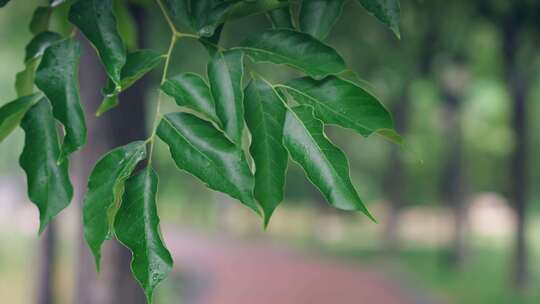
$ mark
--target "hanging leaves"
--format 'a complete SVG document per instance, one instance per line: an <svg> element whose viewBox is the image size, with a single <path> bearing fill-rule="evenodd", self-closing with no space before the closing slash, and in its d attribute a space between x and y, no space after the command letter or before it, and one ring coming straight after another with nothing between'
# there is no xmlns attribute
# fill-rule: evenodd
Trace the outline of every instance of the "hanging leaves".
<svg viewBox="0 0 540 304"><path fill-rule="evenodd" d="M304 32L310 34L320 40L324 40L328 35L340 16L346 0L303 0L301 7L299 21L300 29Z"/></svg>
<svg viewBox="0 0 540 304"><path fill-rule="evenodd" d="M373 15L379 20L390 28L394 32L397 37L400 37L399 23L400 21L400 5L399 0L358 0L363 7L371 14Z"/></svg>
<svg viewBox="0 0 540 304"><path fill-rule="evenodd" d="M51 107L47 98L42 98L39 102L30 108L23 119L21 125L25 132L25 139L24 148L19 161L27 176L28 194L31 201L38 207L40 214L40 224L39 229L40 233L44 230L49 221L70 204L73 194L73 189L69 179L68 168L68 162L65 161L59 164L57 161L60 155L60 148L57 131Z"/></svg>
<svg viewBox="0 0 540 304"><path fill-rule="evenodd" d="M37 98L37 95L30 95L19 98L0 107L0 143L19 125L23 117L30 108L35 102Z"/></svg>

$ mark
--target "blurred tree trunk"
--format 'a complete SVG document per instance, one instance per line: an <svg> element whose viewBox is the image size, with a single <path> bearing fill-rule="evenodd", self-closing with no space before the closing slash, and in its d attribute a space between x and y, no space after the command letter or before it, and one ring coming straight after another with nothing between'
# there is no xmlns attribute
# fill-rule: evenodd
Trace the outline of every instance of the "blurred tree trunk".
<svg viewBox="0 0 540 304"><path fill-rule="evenodd" d="M146 92L144 81L140 81L121 96L119 107L112 110L99 118L95 118L95 113L102 100L101 90L106 81L106 77L92 47L86 43L82 58L81 65L86 67L81 75L81 95L87 111L87 116L89 133L87 145L80 154L77 186L78 192L78 198L81 203L90 171L98 159L105 153L115 147L121 146L135 140L145 139L145 114L144 99ZM104 255L102 261L102 272L99 283L96 278L95 263L83 239L81 230L79 241L79 261L78 266L76 304L93 304L98 303L109 304L128 303L133 304L146 303L144 293L132 276L130 267L131 253L117 242L111 240L104 248ZM131 8L139 28L144 28L144 9L138 8ZM139 44L143 45L142 37L139 37Z"/></svg>
<svg viewBox="0 0 540 304"><path fill-rule="evenodd" d="M511 187L510 192L511 198L517 217L517 224L515 238L513 276L513 283L519 289L525 288L528 282L528 258L526 236L526 218L528 183L527 161L528 153L527 106L526 104L529 90L527 77L519 68L516 62L520 41L518 41L519 23L519 14L513 14L505 23L503 41L503 47L504 63L506 79L513 106L512 127L514 132L515 144L514 151L511 158Z"/></svg>
<svg viewBox="0 0 540 304"><path fill-rule="evenodd" d="M388 205L387 217L384 229L383 242L383 249L385 253L392 256L398 253L400 248L399 230L400 212L404 205L403 196L404 167L401 155L402 151L399 146L392 145L390 153L390 157L389 166L385 174L384 181L385 192L387 193ZM409 120L410 102L408 95L408 91L405 89L400 99L395 105L392 110L394 117L395 125L398 132L403 135L406 133L407 125Z"/></svg>
<svg viewBox="0 0 540 304"><path fill-rule="evenodd" d="M37 292L36 304L51 304L55 303L54 298L54 277L56 245L56 226L54 221L51 221L48 225L39 242L40 249L39 252L39 268Z"/></svg>

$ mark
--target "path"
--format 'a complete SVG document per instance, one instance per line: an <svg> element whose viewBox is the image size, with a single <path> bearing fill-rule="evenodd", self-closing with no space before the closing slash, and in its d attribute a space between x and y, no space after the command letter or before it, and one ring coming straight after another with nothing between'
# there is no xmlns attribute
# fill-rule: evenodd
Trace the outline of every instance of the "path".
<svg viewBox="0 0 540 304"><path fill-rule="evenodd" d="M368 270L354 264L305 256L283 248L259 242L255 243L242 242L191 235L168 235L167 242L174 255L177 270L182 274L186 274L190 301L186 304L413 304L428 303L414 298L397 283L372 270Z"/></svg>

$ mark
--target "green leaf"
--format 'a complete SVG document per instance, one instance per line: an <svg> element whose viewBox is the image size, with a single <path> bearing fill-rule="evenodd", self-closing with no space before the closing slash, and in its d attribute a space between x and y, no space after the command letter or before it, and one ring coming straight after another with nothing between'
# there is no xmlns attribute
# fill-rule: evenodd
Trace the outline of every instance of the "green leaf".
<svg viewBox="0 0 540 304"><path fill-rule="evenodd" d="M272 24L272 27L275 29L283 28L288 29L294 29L293 18L292 19L291 8L289 7L285 7L277 9L271 11L267 14Z"/></svg>
<svg viewBox="0 0 540 304"><path fill-rule="evenodd" d="M216 28L212 36L208 37L200 37L199 40L203 45L206 49L208 51L209 55L213 57L215 53L219 51L219 43L224 26L224 24L222 24Z"/></svg>
<svg viewBox="0 0 540 304"><path fill-rule="evenodd" d="M358 0L363 7L371 14L373 15L379 20L390 28L395 34L399 39L400 35L400 31L399 27L400 19L400 5L399 0Z"/></svg>
<svg viewBox="0 0 540 304"><path fill-rule="evenodd" d="M258 33L244 41L239 49L243 50L252 59L256 62L271 62L277 64L284 64L299 70L314 78L320 79L332 74L338 74L347 69L344 61L340 55L332 48L324 44L310 35L287 29L274 29Z"/></svg>
<svg viewBox="0 0 540 304"><path fill-rule="evenodd" d="M216 104L216 113L222 123L224 131L231 141L237 145L241 145L245 126L244 119L243 97L244 99L242 83L244 74L243 57L243 53L236 51L228 51L224 52L218 52L213 58L208 66L208 75L211 91Z"/></svg>
<svg viewBox="0 0 540 304"><path fill-rule="evenodd" d="M109 152L99 160L91 173L88 184L88 191L84 197L83 212L84 237L94 255L98 271L100 266L101 248L102 244L111 235L116 214L120 206L124 188L125 181L129 178L136 165L146 157L146 144L142 141L136 141L124 146L119 147Z"/></svg>
<svg viewBox="0 0 540 304"><path fill-rule="evenodd" d="M193 73L184 73L168 79L161 87L161 90L168 95L174 98L176 102L179 106L188 108L198 112L204 115L221 127L221 123L216 113L215 103L208 85L201 76Z"/></svg>
<svg viewBox="0 0 540 304"><path fill-rule="evenodd" d="M34 80L35 72L39 63L39 58L33 58L26 62L24 70L16 74L15 86L18 97L22 97L33 93L34 85Z"/></svg>
<svg viewBox="0 0 540 304"><path fill-rule="evenodd" d="M259 214L259 209L253 197L254 179L242 150L231 142L209 122L187 113L174 113L165 115L158 126L157 134L169 147L173 158L179 168L192 174L198 178L210 188L227 194L239 200L245 205Z"/></svg>
<svg viewBox="0 0 540 304"><path fill-rule="evenodd" d="M117 19L118 27L118 31L121 38L124 42L128 50L134 50L138 48L138 31L137 24L128 7L129 2L124 0L113 0L113 7L115 15Z"/></svg>
<svg viewBox="0 0 540 304"><path fill-rule="evenodd" d="M164 0L164 3L167 9L173 20L185 26L190 27L192 26L192 18L190 10L190 0Z"/></svg>
<svg viewBox="0 0 540 304"><path fill-rule="evenodd" d="M48 6L39 6L41 7L37 7L33 14L30 24L30 31L35 35L48 30L49 25L52 12L52 8Z"/></svg>
<svg viewBox="0 0 540 304"><path fill-rule="evenodd" d="M301 30L306 33L310 34L320 40L324 40L328 35L339 18L341 14L346 0L303 0L301 6L299 18L299 25Z"/></svg>
<svg viewBox="0 0 540 304"><path fill-rule="evenodd" d="M152 50L139 50L132 53L128 54L126 62L122 69L121 76L120 88L117 88L110 78L104 90L105 98L104 100L98 109L96 115L99 116L118 105L118 101L117 96L120 92L125 90L130 87L140 79L159 65L162 61L164 57L160 54Z"/></svg>
<svg viewBox="0 0 540 304"><path fill-rule="evenodd" d="M5 6L10 0L0 0L0 8Z"/></svg>
<svg viewBox="0 0 540 304"><path fill-rule="evenodd" d="M32 39L26 47L25 62L27 62L32 59L41 57L47 48L51 45L58 42L64 38L61 35L55 32L46 31L38 34Z"/></svg>
<svg viewBox="0 0 540 304"><path fill-rule="evenodd" d="M66 0L49 0L49 6L54 8L55 7L56 7L66 2Z"/></svg>
<svg viewBox="0 0 540 304"><path fill-rule="evenodd" d="M171 256L162 239L159 224L159 220L156 203L158 184L158 176L152 168L149 167L127 180L125 184L125 192L115 222L115 233L118 240L132 251L133 257L131 263L131 269L136 279L144 290L149 303L151 303L154 288L169 275L172 269L173 261Z"/></svg>
<svg viewBox="0 0 540 304"><path fill-rule="evenodd" d="M72 5L69 13L69 21L80 29L97 50L109 77L118 87L120 87L121 75L121 71L126 61L126 51L118 31L116 19L114 15L111 0L80 0Z"/></svg>
<svg viewBox="0 0 540 304"><path fill-rule="evenodd" d="M323 123L314 116L312 107L306 105L298 106L287 112L284 133L284 143L293 160L297 162L303 168L311 182L318 188L329 203L336 208L344 210L358 210L366 214L369 218L373 219L358 195L350 179L349 164L345 155L341 150L331 143L324 133Z"/></svg>
<svg viewBox="0 0 540 304"><path fill-rule="evenodd" d="M261 14L280 8L282 8L289 5L288 2L277 0L256 0L254 1L240 1L230 9L227 13L226 20L230 21L249 16Z"/></svg>
<svg viewBox="0 0 540 304"><path fill-rule="evenodd" d="M255 174L255 181L254 196L261 205L264 212L265 220L265 226L267 226L271 216L275 209L283 199L283 196L288 157L287 152L283 145L283 131L286 114L286 110L281 99L273 88L263 80L255 78L251 82L246 89L245 99L246 117L246 121L252 136L252 140L250 148L250 152L254 160L256 169Z"/></svg>
<svg viewBox="0 0 540 304"><path fill-rule="evenodd" d="M35 102L37 95L33 94L35 95L30 95L19 98L0 107L0 142L2 142L20 123L22 119L26 113Z"/></svg>
<svg viewBox="0 0 540 304"><path fill-rule="evenodd" d="M49 221L69 205L73 195L73 189L69 179L68 166L68 161L62 162L60 165L57 161L59 157L60 153L59 141L55 122L49 102L46 98L43 98L27 112L22 121L21 126L25 132L25 141L24 148L19 161L20 165L24 170L27 176L28 194L31 201L38 207L40 214L40 233L44 230Z"/></svg>
<svg viewBox="0 0 540 304"><path fill-rule="evenodd" d="M315 115L326 124L333 124L354 130L363 136L368 136L382 129L394 129L392 117L385 107L372 95L353 83L333 76L328 77L319 81L308 78L307 77L293 80L283 85L277 85L284 90L299 104L312 106L315 111Z"/></svg>
<svg viewBox="0 0 540 304"><path fill-rule="evenodd" d="M86 124L83 110L80 103L78 79L80 52L80 45L75 39L67 39L52 45L45 50L44 54L35 76L35 84L47 97L52 103L54 116L65 126L65 136L62 149L61 159L66 158L70 154L82 147L86 143L87 133Z"/></svg>

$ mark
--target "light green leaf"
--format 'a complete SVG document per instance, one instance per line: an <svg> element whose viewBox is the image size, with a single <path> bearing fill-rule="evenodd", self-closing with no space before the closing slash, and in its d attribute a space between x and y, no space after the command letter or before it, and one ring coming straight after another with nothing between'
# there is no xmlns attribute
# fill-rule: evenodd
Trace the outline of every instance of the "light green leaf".
<svg viewBox="0 0 540 304"><path fill-rule="evenodd" d="M399 39L400 36L400 31L399 27L400 19L400 5L399 0L358 0L363 7L371 14L373 15L392 30Z"/></svg>
<svg viewBox="0 0 540 304"><path fill-rule="evenodd" d="M52 8L48 6L39 6L41 7L37 7L33 14L30 24L30 31L35 35L48 30L50 21L50 19L52 12Z"/></svg>
<svg viewBox="0 0 540 304"><path fill-rule="evenodd" d="M198 112L204 115L214 122L219 126L221 126L221 122L216 113L215 103L208 85L202 77L193 73L184 73L171 78L170 78L161 86L161 90L168 95L174 98L177 104L180 106L188 108Z"/></svg>
<svg viewBox="0 0 540 304"><path fill-rule="evenodd" d="M192 174L198 178L210 188L227 194L239 200L245 205L259 214L259 209L253 197L254 179L242 150L231 142L209 122L187 113L174 113L165 115L158 126L157 134L169 147L173 158L179 168Z"/></svg>
<svg viewBox="0 0 540 304"><path fill-rule="evenodd" d="M91 173L88 184L88 191L84 197L83 212L84 237L94 255L96 262L96 266L99 271L102 244L112 233L115 217L121 203L122 196L124 192L124 183L128 179L138 163L146 157L146 144L142 141L138 141L119 147L109 152L99 160Z"/></svg>
<svg viewBox="0 0 540 304"><path fill-rule="evenodd" d="M255 181L254 196L261 205L264 212L265 220L265 226L267 225L273 212L283 199L283 196L288 157L287 152L283 145L283 131L286 114L286 110L281 99L273 88L267 83L261 79L255 78L251 82L246 89L245 97L246 119L247 124L252 136L252 140L250 148L250 152L254 160L256 169L255 174Z"/></svg>
<svg viewBox="0 0 540 304"><path fill-rule="evenodd" d="M199 40L201 44L205 47L211 57L212 57L216 54L215 53L219 51L219 44L221 36L224 26L224 24L220 24L215 30L212 36L208 37L200 37Z"/></svg>
<svg viewBox="0 0 540 304"><path fill-rule="evenodd" d="M244 99L242 83L244 74L243 57L242 52L236 51L217 52L208 66L208 75L211 91L215 101L217 115L222 123L226 135L237 145L241 145L245 125L244 118L243 97Z"/></svg>
<svg viewBox="0 0 540 304"><path fill-rule="evenodd" d="M49 221L69 205L73 195L73 189L69 179L68 166L67 160L58 165L57 161L60 154L60 149L56 125L49 102L46 98L42 98L39 102L32 107L26 114L21 122L21 126L25 132L25 141L24 148L19 161L20 165L24 170L27 176L28 194L31 201L38 207L40 214L40 233L44 230Z"/></svg>
<svg viewBox="0 0 540 304"><path fill-rule="evenodd" d="M284 143L293 160L295 160L304 170L310 181L318 188L329 203L336 208L344 210L358 210L366 214L369 218L373 218L358 195L350 179L349 164L345 155L341 150L331 143L324 133L323 123L315 117L311 106L304 105L298 106L287 112L284 133Z"/></svg>
<svg viewBox="0 0 540 304"><path fill-rule="evenodd" d="M118 31L120 36L129 50L134 50L138 48L138 31L137 24L128 7L129 2L125 0L113 0L113 5L114 13L117 19L118 27Z"/></svg>
<svg viewBox="0 0 540 304"><path fill-rule="evenodd" d="M61 159L65 159L70 154L82 147L86 143L87 133L86 124L83 110L81 106L79 92L78 78L80 54L80 44L73 39L67 39L50 46L45 50L44 54L35 76L35 84L47 97L52 103L54 116L65 126L65 136L62 149Z"/></svg>
<svg viewBox="0 0 540 304"><path fill-rule="evenodd" d="M15 86L18 97L22 97L33 93L35 72L37 67L39 63L39 58L33 58L26 62L24 70L16 74Z"/></svg>
<svg viewBox="0 0 540 304"><path fill-rule="evenodd" d="M22 119L26 113L30 108L36 101L38 95L30 95L19 98L0 107L0 143L19 125Z"/></svg>
<svg viewBox="0 0 540 304"><path fill-rule="evenodd" d="M96 115L99 116L118 105L117 95L130 87L140 79L159 65L162 61L164 57L160 54L152 50L139 50L132 53L128 54L126 62L122 69L121 76L120 88L117 88L110 78L104 90L105 97L98 110Z"/></svg>
<svg viewBox="0 0 540 304"><path fill-rule="evenodd" d="M72 5L69 13L69 18L70 22L77 26L94 46L97 50L109 77L116 85L119 89L121 78L121 71L126 61L126 51L118 30L116 19L114 15L111 0L80 0Z"/></svg>
<svg viewBox="0 0 540 304"><path fill-rule="evenodd" d="M159 220L156 203L158 187L158 176L152 168L149 167L126 181L123 199L115 221L115 232L117 239L131 251L133 255L131 263L131 269L135 278L143 288L149 303L152 303L153 293L155 287L168 276L172 269L173 261L171 256L162 239L159 224Z"/></svg>
<svg viewBox="0 0 540 304"><path fill-rule="evenodd" d="M372 95L353 83L333 76L328 77L319 81L308 78L307 77L293 80L283 85L277 85L282 89L299 104L311 105L314 109L317 117L327 124L334 124L346 128L353 129L363 136L368 136L382 129L394 129L392 117L385 107Z"/></svg>
<svg viewBox="0 0 540 304"><path fill-rule="evenodd" d="M344 61L340 55L332 48L324 44L310 35L287 29L274 29L258 33L244 41L239 49L243 50L248 56L256 62L271 62L277 64L284 64L299 70L314 78L321 79L328 75L338 74L347 69Z"/></svg>
<svg viewBox="0 0 540 304"><path fill-rule="evenodd" d="M40 33L33 38L26 47L25 62L27 62L32 59L36 58L41 57L47 48L51 45L58 42L64 38L61 35L55 32L46 31Z"/></svg>
<svg viewBox="0 0 540 304"><path fill-rule="evenodd" d="M346 0L303 0L301 6L299 18L299 25L301 30L306 33L310 34L320 40L324 40L328 35L339 18L341 14Z"/></svg>

